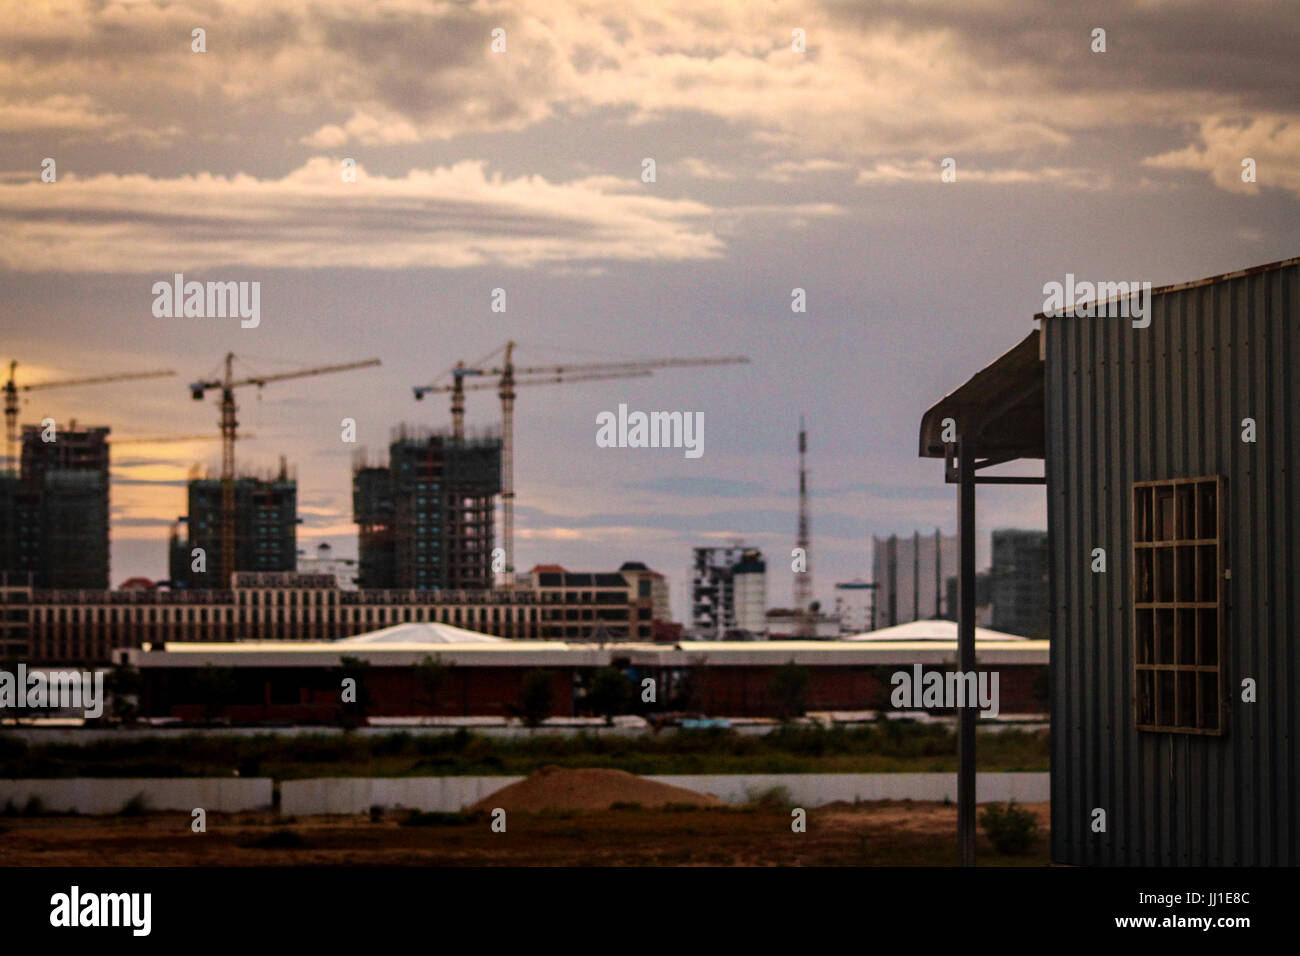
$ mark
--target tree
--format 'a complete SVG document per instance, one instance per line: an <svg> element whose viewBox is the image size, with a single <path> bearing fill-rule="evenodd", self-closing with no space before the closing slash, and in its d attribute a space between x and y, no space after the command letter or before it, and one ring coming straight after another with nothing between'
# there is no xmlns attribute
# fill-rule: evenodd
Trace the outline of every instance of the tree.
<svg viewBox="0 0 1300 956"><path fill-rule="evenodd" d="M207 664L195 674L195 686L199 702L203 705L203 714L205 721L212 722L220 716L224 707L229 704L235 693L235 674L233 668L217 667L211 664Z"/></svg>
<svg viewBox="0 0 1300 956"><path fill-rule="evenodd" d="M427 702L432 710L437 713L442 692L450 680L452 667L441 661L440 655L432 657L426 656L416 667L416 675L425 692Z"/></svg>
<svg viewBox="0 0 1300 956"><path fill-rule="evenodd" d="M355 699L343 700L342 704L346 722L354 726L364 723L372 701L365 681L370 667L369 661L349 656L341 656L342 681L353 680L355 689ZM346 693L342 683L340 689L341 699Z"/></svg>
<svg viewBox="0 0 1300 956"><path fill-rule="evenodd" d="M525 674L521 683L520 700L518 706L509 707L510 711L521 718L525 726L532 728L538 727L554 712L555 698L551 673L543 669L536 669Z"/></svg>
<svg viewBox="0 0 1300 956"><path fill-rule="evenodd" d="M636 699L636 688L632 681L624 672L613 667L603 667L596 671L592 677L587 694L587 703L593 714L604 717L607 725L613 725L613 716L630 712Z"/></svg>
<svg viewBox="0 0 1300 956"><path fill-rule="evenodd" d="M793 659L775 671L768 685L768 693L780 719L786 721L804 714L806 707L806 694L809 678L807 670L795 663Z"/></svg>
<svg viewBox="0 0 1300 956"><path fill-rule="evenodd" d="M128 663L122 662L112 666L107 675L106 686L111 699L111 711L113 716L125 723L133 722L139 713L139 698L142 688L141 676L137 670Z"/></svg>

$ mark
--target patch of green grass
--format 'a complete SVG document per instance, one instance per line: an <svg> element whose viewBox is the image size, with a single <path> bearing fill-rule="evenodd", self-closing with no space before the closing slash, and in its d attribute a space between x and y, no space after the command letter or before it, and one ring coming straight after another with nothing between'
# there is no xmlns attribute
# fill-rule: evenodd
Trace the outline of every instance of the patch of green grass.
<svg viewBox="0 0 1300 956"><path fill-rule="evenodd" d="M630 737L581 733L574 735L540 734L519 738L491 737L466 730L424 735L401 732L375 736L311 733L298 736L190 734L174 738L141 737L78 743L65 742L29 744L0 736L0 778L229 776L251 770L279 781L319 776L397 776L526 775L549 764L570 768L604 767L643 775L916 772L952 772L957 766L955 734L947 726L887 719L859 726L786 725L761 736L714 728ZM979 735L978 766L979 771L1046 771L1049 766L1049 741L1044 733L1013 730Z"/></svg>

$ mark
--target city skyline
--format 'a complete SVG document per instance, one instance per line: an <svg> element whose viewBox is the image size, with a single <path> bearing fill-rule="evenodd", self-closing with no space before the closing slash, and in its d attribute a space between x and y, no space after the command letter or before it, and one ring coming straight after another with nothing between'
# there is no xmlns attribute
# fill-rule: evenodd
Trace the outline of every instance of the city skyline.
<svg viewBox="0 0 1300 956"><path fill-rule="evenodd" d="M745 353L751 365L520 392L516 429L516 562L596 571L639 559L669 577L679 621L692 547L742 538L768 557L770 603L786 604L796 529L798 416L808 422L815 596L829 607L834 582L866 575L872 536L955 526L955 496L936 462L917 458L917 428L925 408L1032 329L1046 283L1071 275L1162 284L1290 257L1300 237L1300 120L1283 4L1265 3L1227 20L1212 5L982 4L978 17L943 5L663 5L636 11L614 4L536 12L506 4L318 6L315 16L286 1L161 8L142 5L24 7L0 42L0 211L5 351L24 381L169 367L175 378L32 394L20 420L111 426L114 436L217 433L215 407L190 400L185 384L208 375L228 350L262 374L377 355L384 367L241 394L240 467L270 471L283 453L299 473L300 550L328 540L339 556L356 556L349 487L353 452L381 453L399 422L447 427L448 407L436 398L415 405L409 389L514 338L529 362ZM112 456L112 581L166 575L166 541L193 465L216 469L216 440L126 449ZM702 413L706 453L597 446L597 416L621 406ZM260 282L260 322L155 314L153 286L179 273L199 281ZM1044 527L1042 490L988 489L979 498L982 527ZM500 406L492 391L468 397L470 428L496 425ZM341 419L357 421L357 444L340 441ZM43 159L55 160L57 181L42 183ZM1245 157L1257 162L1257 182L1242 180ZM807 312L791 311L794 289L804 289ZM192 52L194 28L205 29L205 53ZM1095 28L1106 29L1106 52L1093 52ZM506 312L492 311L496 288L508 293ZM495 28L507 31L504 52L491 50Z"/></svg>

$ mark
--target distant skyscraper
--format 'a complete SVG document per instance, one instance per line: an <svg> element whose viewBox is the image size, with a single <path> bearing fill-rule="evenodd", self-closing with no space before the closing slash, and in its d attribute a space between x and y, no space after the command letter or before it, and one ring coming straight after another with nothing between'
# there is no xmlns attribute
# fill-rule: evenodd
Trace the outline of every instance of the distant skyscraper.
<svg viewBox="0 0 1300 956"><path fill-rule="evenodd" d="M920 620L945 617L946 579L957 572L958 544L956 536L943 536L937 529L932 535L922 535L919 531L908 537L873 538L873 575L877 588L875 599L875 627L880 628Z"/></svg>
<svg viewBox="0 0 1300 956"><path fill-rule="evenodd" d="M840 621L840 634L857 634L870 630L872 626L872 600L874 585L856 578L855 581L835 583L835 615Z"/></svg>
<svg viewBox="0 0 1300 956"><path fill-rule="evenodd" d="M691 626L696 635L704 639L722 640L731 632L742 631L753 637L761 636L766 629L766 566L761 551L737 544L729 547L702 547L694 549L694 561L691 584Z"/></svg>
<svg viewBox="0 0 1300 956"><path fill-rule="evenodd" d="M998 529L992 532L992 558L991 581L992 627L996 630L1024 636L1044 638L1048 636L1048 621L1047 532L1039 530Z"/></svg>

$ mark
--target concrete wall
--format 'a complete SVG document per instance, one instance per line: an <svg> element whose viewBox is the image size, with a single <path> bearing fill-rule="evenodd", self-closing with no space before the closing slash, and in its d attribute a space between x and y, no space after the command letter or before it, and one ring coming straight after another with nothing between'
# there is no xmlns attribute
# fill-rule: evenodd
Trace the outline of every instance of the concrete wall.
<svg viewBox="0 0 1300 956"><path fill-rule="evenodd" d="M459 811L486 796L524 778L516 776L453 776L447 777L373 778L321 778L281 782L281 814L286 816L365 813L372 806L412 808L428 811Z"/></svg>
<svg viewBox="0 0 1300 956"><path fill-rule="evenodd" d="M321 778L281 783L281 811L282 815L344 814L365 813L371 805L419 809L427 811L459 811L522 777L421 777L417 778ZM956 775L948 773L881 773L871 774L672 775L647 777L656 781L718 796L728 803L744 803L754 795L778 786L787 788L796 806L813 807L837 801L904 799L940 801L956 799ZM1020 803L1046 802L1049 794L1048 773L985 773L977 775L977 799L982 802L1014 800Z"/></svg>
<svg viewBox="0 0 1300 956"><path fill-rule="evenodd" d="M137 794L144 794L147 810L191 810L199 807L209 812L232 812L271 808L273 781L269 778L129 778L115 779L93 778L71 778L67 779L0 779L0 806L10 801L21 811L32 796L38 797L46 811L68 812L73 810L83 814L115 814Z"/></svg>
<svg viewBox="0 0 1300 956"><path fill-rule="evenodd" d="M811 807L839 801L870 800L957 800L956 775L949 773L874 773L870 774L762 774L740 775L683 775L653 776L648 779L715 795L729 803L745 803L754 795L776 787L786 787L795 805ZM1049 799L1049 773L983 773L977 775L977 801L984 802L1015 800L1019 803L1044 802Z"/></svg>

